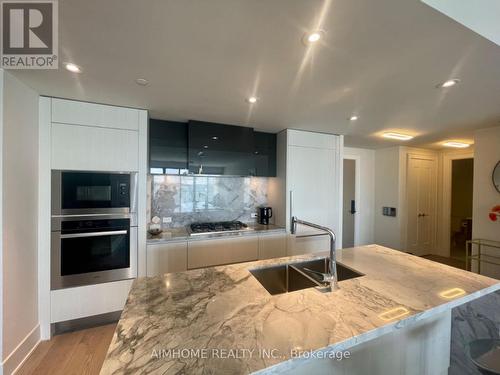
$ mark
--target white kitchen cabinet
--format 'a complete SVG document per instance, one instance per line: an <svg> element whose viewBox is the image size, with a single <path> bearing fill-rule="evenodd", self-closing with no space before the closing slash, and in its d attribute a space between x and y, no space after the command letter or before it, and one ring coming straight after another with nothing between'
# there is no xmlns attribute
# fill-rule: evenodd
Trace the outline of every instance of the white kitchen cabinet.
<svg viewBox="0 0 500 375"><path fill-rule="evenodd" d="M102 127L118 129L133 130L137 131L139 128L139 110L131 108L106 105L77 101L52 98L52 116L51 121L57 123Z"/></svg>
<svg viewBox="0 0 500 375"><path fill-rule="evenodd" d="M148 114L145 110L120 107L45 97L40 97L39 106L39 204L38 212L39 230L38 246L39 250L39 297L40 303L39 314L41 338L45 340L50 338L50 323L74 319L122 310L133 280L127 280L56 290L50 289L50 263L50 230L51 170L81 170L138 172L138 276L146 276L146 208L147 144Z"/></svg>
<svg viewBox="0 0 500 375"><path fill-rule="evenodd" d="M276 224L285 226L289 232L291 216L330 228L337 234L337 249L342 247L342 190L342 159L343 137L335 135L286 129L278 135L277 148L278 184L281 194L274 194L279 197L271 203L277 207ZM323 250L324 239L302 238L288 241L288 254L299 254L301 250L307 253ZM303 229L299 227L299 234L310 229Z"/></svg>
<svg viewBox="0 0 500 375"><path fill-rule="evenodd" d="M77 287L55 290L50 291L50 323L60 322L70 320L122 310L125 304L133 279Z"/></svg>
<svg viewBox="0 0 500 375"><path fill-rule="evenodd" d="M321 133L295 130L286 130L288 137L288 146L294 146L310 148L314 148L334 150L338 148L337 136L330 134Z"/></svg>
<svg viewBox="0 0 500 375"><path fill-rule="evenodd" d="M139 156L138 154L139 142L138 132L134 131L75 125L55 123L51 124L51 169L113 171L138 171L138 164Z"/></svg>
<svg viewBox="0 0 500 375"><path fill-rule="evenodd" d="M257 260L259 255L259 240L258 236L246 236L244 237L217 239L188 241L188 269L199 268L234 263Z"/></svg>
<svg viewBox="0 0 500 375"><path fill-rule="evenodd" d="M146 271L148 277L160 275L167 273L187 271L187 241L180 242L157 244L147 244L147 266Z"/></svg>
<svg viewBox="0 0 500 375"><path fill-rule="evenodd" d="M276 234L265 234L259 235L259 253L258 260L277 258L287 256L287 237L285 233L278 233Z"/></svg>

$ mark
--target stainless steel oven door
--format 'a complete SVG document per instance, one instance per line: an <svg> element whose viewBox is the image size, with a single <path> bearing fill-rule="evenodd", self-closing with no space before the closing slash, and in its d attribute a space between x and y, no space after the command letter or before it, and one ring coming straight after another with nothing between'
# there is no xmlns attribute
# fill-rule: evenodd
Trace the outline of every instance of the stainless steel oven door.
<svg viewBox="0 0 500 375"><path fill-rule="evenodd" d="M51 290L134 278L137 277L137 227L122 228L106 230L106 228L89 232L62 233L58 230L51 233Z"/></svg>

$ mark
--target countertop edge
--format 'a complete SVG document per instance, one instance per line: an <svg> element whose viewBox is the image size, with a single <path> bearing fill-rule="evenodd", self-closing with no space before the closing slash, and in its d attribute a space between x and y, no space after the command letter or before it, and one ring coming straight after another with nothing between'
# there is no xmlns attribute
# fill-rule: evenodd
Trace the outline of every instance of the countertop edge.
<svg viewBox="0 0 500 375"><path fill-rule="evenodd" d="M168 238L147 238L146 243L148 245L163 244L167 243L184 242L190 242L206 240L227 239L233 239L243 237L264 235L282 233L284 234L287 233L286 228L280 228L264 229L256 229L252 231L248 231L236 233L232 233L216 235L209 235L211 234L192 236L187 235L185 236L180 236Z"/></svg>

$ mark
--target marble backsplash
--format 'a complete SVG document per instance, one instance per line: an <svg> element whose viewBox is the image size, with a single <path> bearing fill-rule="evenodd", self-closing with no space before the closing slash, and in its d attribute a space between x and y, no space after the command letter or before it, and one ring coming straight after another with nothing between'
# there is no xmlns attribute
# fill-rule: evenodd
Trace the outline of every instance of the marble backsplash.
<svg viewBox="0 0 500 375"><path fill-rule="evenodd" d="M251 216L259 206L264 206L268 204L268 178L254 177L187 176L160 175L149 175L148 180L148 219L157 216L161 218L172 217L172 222L168 224L162 224L163 228L172 228L181 227L194 222L203 222L233 220L239 220L245 222L256 221Z"/></svg>

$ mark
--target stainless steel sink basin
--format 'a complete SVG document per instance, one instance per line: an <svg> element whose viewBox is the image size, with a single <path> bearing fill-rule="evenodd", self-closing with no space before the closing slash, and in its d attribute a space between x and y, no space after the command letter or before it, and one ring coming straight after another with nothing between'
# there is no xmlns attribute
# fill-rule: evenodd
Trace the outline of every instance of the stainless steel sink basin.
<svg viewBox="0 0 500 375"><path fill-rule="evenodd" d="M301 273L296 269L287 264L275 266L265 268L250 270L252 274L270 294L275 295L318 286L318 283L311 278L309 278Z"/></svg>
<svg viewBox="0 0 500 375"><path fill-rule="evenodd" d="M271 295L275 295L315 287L323 288L327 285L322 282L319 273L325 273L329 271L329 265L328 258L322 258L303 262L285 264L251 270L249 271ZM364 275L337 262L338 281L359 277Z"/></svg>
<svg viewBox="0 0 500 375"><path fill-rule="evenodd" d="M293 264L297 269L305 273L315 279L319 281L320 279L318 273L329 273L329 258L322 258ZM339 282L350 279L360 277L365 275L342 264L337 262L337 278Z"/></svg>

